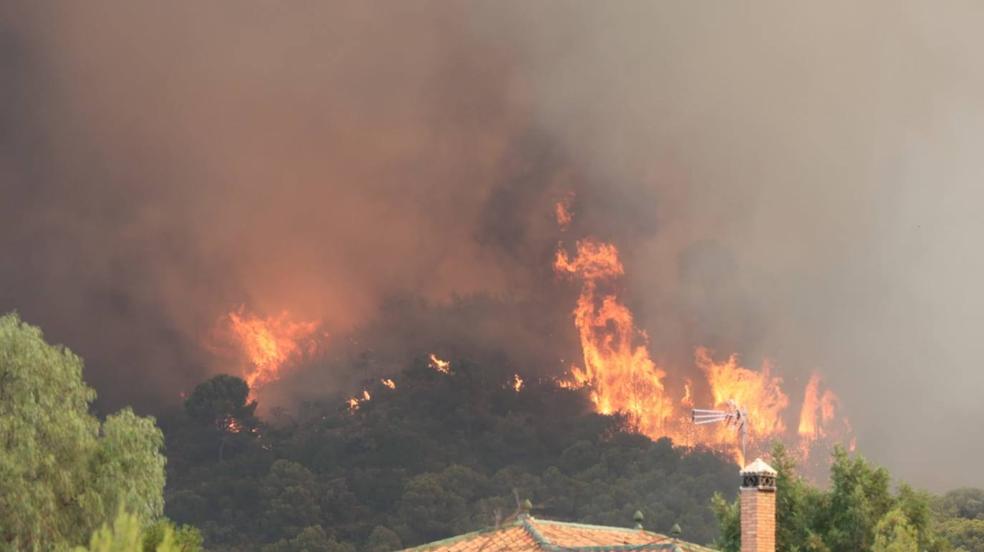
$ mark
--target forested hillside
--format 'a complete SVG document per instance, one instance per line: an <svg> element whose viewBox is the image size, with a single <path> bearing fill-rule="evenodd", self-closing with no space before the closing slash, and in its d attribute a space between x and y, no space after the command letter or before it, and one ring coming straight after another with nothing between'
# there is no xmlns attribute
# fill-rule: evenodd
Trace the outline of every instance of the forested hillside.
<svg viewBox="0 0 984 552"><path fill-rule="evenodd" d="M392 378L393 389L379 381L366 387L370 397L351 406L341 398L306 404L295 415L276 411L262 424L247 401L247 387L238 379L222 375L199 386L188 398L184 413L164 422L169 462L165 512L171 519L200 527L211 550L384 550L409 546L492 525L515 512L516 496L531 499L538 516L622 526L631 525L634 510L643 511L649 528L665 532L678 522L686 539L704 544L716 538L716 521L708 504L716 491L734 495L737 466L729 459L707 452L685 452L664 439L657 442L625 430L621 419L593 414L583 393L558 388L554 383L526 382L518 393L510 375L490 367L455 361L453 374L438 373L423 358Z"/></svg>

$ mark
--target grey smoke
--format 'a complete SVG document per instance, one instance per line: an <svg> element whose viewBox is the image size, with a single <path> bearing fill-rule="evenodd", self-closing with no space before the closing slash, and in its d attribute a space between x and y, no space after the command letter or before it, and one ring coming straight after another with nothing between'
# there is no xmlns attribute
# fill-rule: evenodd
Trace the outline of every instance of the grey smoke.
<svg viewBox="0 0 984 552"><path fill-rule="evenodd" d="M837 2L809 5L767 1L740 4L679 2L295 3L172 3L156 6L104 1L81 4L7 3L0 11L0 310L13 308L88 359L88 377L109 404L143 401L164 405L218 367L200 342L223 312L241 303L267 312L287 308L340 334L372 321L386 297L408 293L438 303L475 292L525 301L552 292L563 310L564 285L552 280L548 261L557 241L591 233L616 242L626 258L625 296L651 337L653 355L674 372L690 371L694 345L741 354L749 366L772 358L795 404L810 372L817 369L842 399L866 454L920 485L938 488L984 482L975 460L984 454L982 343L978 336L984 317L980 148L984 135L984 63L979 56L984 9L975 3ZM551 224L550 205L566 189L577 190L575 227L562 234Z"/></svg>

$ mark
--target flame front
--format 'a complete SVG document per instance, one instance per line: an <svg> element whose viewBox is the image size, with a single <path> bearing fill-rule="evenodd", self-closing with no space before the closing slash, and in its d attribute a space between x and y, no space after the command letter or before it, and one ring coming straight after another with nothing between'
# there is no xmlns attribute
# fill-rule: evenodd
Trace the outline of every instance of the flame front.
<svg viewBox="0 0 984 552"><path fill-rule="evenodd" d="M241 348L249 360L251 366L243 375L252 392L271 382L279 379L284 365L290 358L304 351L304 344L310 340L318 326L318 322L296 322L291 320L288 312L284 311L275 316L263 317L247 313L241 309L228 314L229 325Z"/></svg>
<svg viewBox="0 0 984 552"><path fill-rule="evenodd" d="M571 374L574 384L589 387L591 399L600 413L608 414L623 412L635 428L649 436L666 435L666 423L673 412L673 405L665 399L663 380L667 374L649 358L647 336L635 328L631 311L612 293L604 293L601 287L625 272L614 245L591 240L582 240L577 243L577 255L572 259L562 250L558 250L555 260L555 271L579 278L582 283L582 290L573 313L582 348L584 368L572 367Z"/></svg>
<svg viewBox="0 0 984 552"><path fill-rule="evenodd" d="M832 390L828 389L820 390L822 382L819 374L813 373L805 389L803 403L801 408L798 429L800 440L800 448L804 458L809 458L811 449L819 442L828 437L840 438L851 433L850 423L846 418L838 419L836 413L839 400ZM854 441L852 436L849 447L854 448Z"/></svg>
<svg viewBox="0 0 984 552"><path fill-rule="evenodd" d="M652 438L669 437L676 443L687 446L703 445L727 452L743 463L740 440L733 425L722 424L694 426L689 415L695 404L695 395L708 396L713 408L725 409L738 404L748 414L744 422L750 446L776 439L790 440L783 414L791 402L783 391L781 378L773 375L771 365L766 361L758 371L742 367L736 354L716 362L707 348L697 347L694 364L704 376L706 387L695 387L693 380L685 379L679 387L681 394L667 392L668 372L653 361L648 351L648 336L635 326L632 313L614 292L614 282L625 273L616 245L591 239L577 241L576 254L572 257L561 247L556 252L554 268L558 274L580 280L581 290L573 314L583 354L583 366L571 365L568 377L556 381L563 388L586 388L597 412L604 414L622 413L634 429ZM815 375L808 384L798 427L802 453L806 458L811 444L827 436L835 421L836 396L828 390L818 394L819 378ZM558 203L556 208L558 223L565 227L570 221L566 204ZM850 436L850 426L845 418L841 423L845 429L839 437Z"/></svg>

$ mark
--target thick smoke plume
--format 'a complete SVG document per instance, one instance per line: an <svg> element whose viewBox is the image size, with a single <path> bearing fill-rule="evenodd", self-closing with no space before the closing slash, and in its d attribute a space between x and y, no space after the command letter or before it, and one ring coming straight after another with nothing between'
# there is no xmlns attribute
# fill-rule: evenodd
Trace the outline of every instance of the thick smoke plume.
<svg viewBox="0 0 984 552"><path fill-rule="evenodd" d="M975 238L981 235L979 145L984 135L984 64L978 55L984 10L968 2L941 12L928 3L698 5L691 2L627 3L294 3L290 7L268 2L138 4L106 1L81 4L6 3L0 12L0 310L15 309L88 359L88 377L109 407L128 402L165 408L201 379L223 368L203 342L224 314L239 307L320 320L340 352L365 353L385 371L404 353L431 348L473 356L504 354L508 361L548 375L578 354L570 314L573 292L549 268L556 243L591 234L619 245L626 267L624 296L649 334L653 358L674 370L693 370L693 348L704 344L723 356L736 351L753 367L766 356L796 389L817 369L844 400L863 451L918 483L937 487L984 483L975 461L984 453L981 359L984 265ZM312 363L286 381L284 388L341 389L356 377L331 363ZM553 202L574 191L574 222L563 232L553 221Z"/></svg>

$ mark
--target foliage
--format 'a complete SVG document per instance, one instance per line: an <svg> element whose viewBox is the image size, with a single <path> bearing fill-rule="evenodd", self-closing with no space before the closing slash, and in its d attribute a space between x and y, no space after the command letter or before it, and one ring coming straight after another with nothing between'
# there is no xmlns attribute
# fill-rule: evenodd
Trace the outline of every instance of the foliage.
<svg viewBox="0 0 984 552"><path fill-rule="evenodd" d="M112 518L119 508L130 509L140 520L150 520L160 515L163 509L164 459L160 452L164 437L151 418L138 417L129 408L111 416L103 423L89 413L89 405L96 395L82 380L82 360L67 349L46 343L39 329L22 322L16 314L0 315L0 550L47 550L84 543L94 530Z"/></svg>
<svg viewBox="0 0 984 552"><path fill-rule="evenodd" d="M871 552L919 552L920 548L917 541L916 529L909 521L905 513L900 509L894 509L881 518L875 528L875 537Z"/></svg>
<svg viewBox="0 0 984 552"><path fill-rule="evenodd" d="M984 490L980 489L965 488L951 491L936 500L934 507L935 515L942 519L939 528L940 535L958 551L965 552L984 550Z"/></svg>
<svg viewBox="0 0 984 552"><path fill-rule="evenodd" d="M708 504L715 491L734 495L736 466L729 459L710 452L675 449L668 440L652 441L627 429L622 418L595 414L584 392L557 388L552 382L529 379L519 394L509 385L513 371L490 360L487 366L453 358L453 374L439 374L422 358L394 378L397 388L366 382L372 398L351 412L342 396L304 405L294 414L279 413L275 423L232 435L221 461L214 451L222 432L187 404L184 413L167 420L169 461L167 514L171 519L200 527L210 550L262 549L267 550L393 550L493 525L517 511L515 494L534 501L537 516L630 527L635 509L644 511L647 528L665 532L679 522L686 540L710 543L717 533L716 523Z"/></svg>
<svg viewBox="0 0 984 552"><path fill-rule="evenodd" d="M933 514L931 497L901 484L896 492L891 491L891 478L886 470L871 465L862 456L852 456L839 447L833 451L830 488L826 490L817 489L799 475L793 458L780 443L772 451L773 466L777 471L777 515L776 548L780 552L817 551L843 552L864 551L942 551L950 549L948 543L939 536L937 519ZM722 531L717 544L722 551L740 550L740 510L737 502L730 504L718 498L713 505Z"/></svg>
<svg viewBox="0 0 984 552"><path fill-rule="evenodd" d="M940 524L939 529L941 537L951 544L955 550L968 552L984 550L984 520L980 519L951 518L945 520Z"/></svg>
<svg viewBox="0 0 984 552"><path fill-rule="evenodd" d="M145 529L142 542L142 552L153 552L170 536L175 552L196 552L202 550L203 539L201 533L197 528L187 525L177 526L169 520L163 519Z"/></svg>
<svg viewBox="0 0 984 552"><path fill-rule="evenodd" d="M158 523L145 530L141 520L138 516L121 511L115 519L111 527L107 524L98 529L92 536L88 547L76 547L74 552L201 552L201 538L195 529L184 527L176 530L172 524L165 522Z"/></svg>

